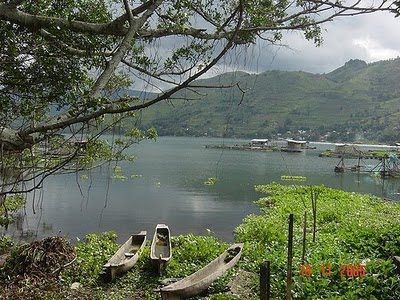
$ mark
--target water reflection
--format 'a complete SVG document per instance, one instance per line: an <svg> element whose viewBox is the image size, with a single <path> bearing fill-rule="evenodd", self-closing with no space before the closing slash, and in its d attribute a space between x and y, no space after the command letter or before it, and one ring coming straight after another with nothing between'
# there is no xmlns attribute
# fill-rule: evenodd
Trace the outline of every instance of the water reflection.
<svg viewBox="0 0 400 300"><path fill-rule="evenodd" d="M111 179L113 165L86 173L74 175L53 176L46 181L42 194L36 195L35 204L30 194L25 210L16 224L11 225L6 232L17 238L26 239L32 237L40 238L58 234L82 238L86 233L113 230L117 232L122 242L130 233L146 230L153 233L156 223L165 223L169 225L172 235L191 232L205 234L207 228L225 240L232 240L232 231L246 215L259 211L253 202L261 196L254 191L254 185L275 181L282 182L279 177L290 174L308 177L304 184L319 184L351 191L373 194L399 201L400 181L395 179L382 179L371 175L354 173L334 174L333 169L339 159L317 157L320 152L333 146L329 145L318 145L319 149L300 154L271 152L224 151L217 149L205 149L203 145L222 143L222 140L214 139L162 137L156 142L145 142L129 151L139 158L135 163L120 162L125 181ZM204 181L211 176L217 176L217 182L210 186L204 185ZM237 140L224 140L224 143L236 144L242 142ZM369 164L376 163L370 159ZM349 165L354 163L349 159Z"/></svg>

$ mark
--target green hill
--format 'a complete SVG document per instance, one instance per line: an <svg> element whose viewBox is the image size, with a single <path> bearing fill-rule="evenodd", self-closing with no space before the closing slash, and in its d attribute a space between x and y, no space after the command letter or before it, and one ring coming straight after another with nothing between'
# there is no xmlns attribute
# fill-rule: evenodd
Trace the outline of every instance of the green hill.
<svg viewBox="0 0 400 300"><path fill-rule="evenodd" d="M212 86L221 85L235 85L231 88L197 89L197 93L189 90L182 91L178 96L189 100L174 100L172 104L165 102L144 110L142 117L142 126L147 127L152 126L156 127L160 135L177 135L247 137L266 137L287 136L314 140L325 139L333 141L345 141L360 140L392 142L400 140L398 120L400 116L400 59L396 59L368 64L360 60L351 60L341 67L327 74L314 74L305 72L269 71L257 75L241 72L227 73L208 79L198 80L195 84ZM240 90L246 91L244 96Z"/></svg>

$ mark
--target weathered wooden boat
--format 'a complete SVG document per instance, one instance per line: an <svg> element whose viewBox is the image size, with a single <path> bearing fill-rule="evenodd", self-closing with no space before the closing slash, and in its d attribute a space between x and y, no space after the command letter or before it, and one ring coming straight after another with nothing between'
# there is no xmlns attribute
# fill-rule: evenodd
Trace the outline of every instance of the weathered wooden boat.
<svg viewBox="0 0 400 300"><path fill-rule="evenodd" d="M156 267L160 276L163 273L172 255L171 248L170 231L167 225L163 224L157 224L151 247L150 257L153 263Z"/></svg>
<svg viewBox="0 0 400 300"><path fill-rule="evenodd" d="M147 231L141 231L140 233L131 235L131 236L119 249L109 260L104 266L107 276L112 280L117 276L126 272L133 267L133 266L137 261L146 243L146 239Z"/></svg>
<svg viewBox="0 0 400 300"><path fill-rule="evenodd" d="M196 296L207 289L214 281L237 263L240 258L244 244L233 244L217 258L203 268L179 281L162 288L160 290L163 300L174 300L187 298Z"/></svg>

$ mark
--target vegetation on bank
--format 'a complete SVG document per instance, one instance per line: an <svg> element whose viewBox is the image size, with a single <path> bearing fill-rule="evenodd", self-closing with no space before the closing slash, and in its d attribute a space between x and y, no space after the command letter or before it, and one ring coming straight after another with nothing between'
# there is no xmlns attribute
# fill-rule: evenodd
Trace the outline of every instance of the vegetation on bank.
<svg viewBox="0 0 400 300"><path fill-rule="evenodd" d="M25 197L24 196L20 194L15 194L17 195L12 195L7 197L5 200L3 205L0 205L0 226L5 226L13 222L14 222L14 214L19 211L21 207L25 205L26 201Z"/></svg>
<svg viewBox="0 0 400 300"><path fill-rule="evenodd" d="M64 299L68 297L78 297L82 299L128 299L159 299L159 293L153 291L160 286L160 281L167 278L181 278L189 275L206 265L225 250L228 245L212 236L195 236L191 234L172 237L173 258L169 264L164 275L160 277L149 260L150 248L150 241L146 246L138 262L130 272L110 283L106 281L102 273L102 267L105 263L119 247L116 241L117 235L111 231L100 234L88 234L84 240L78 242L73 249L68 249L68 258L64 250L71 245L64 239L57 237L46 239L35 244L21 244L11 249L11 239L3 237L0 241L0 249L11 250L11 254L5 265L0 270L0 294L6 299ZM235 271L231 271L217 281L210 287L211 299L230 299L226 296L220 298L226 290L226 286L233 276ZM79 290L70 290L71 283L77 283L83 284ZM68 259L57 261L53 260L54 254ZM73 260L76 255L74 263L64 268L63 267ZM45 247L47 251L47 260L43 253ZM56 244L57 248L47 246ZM33 267L40 266L39 271Z"/></svg>
<svg viewBox="0 0 400 300"><path fill-rule="evenodd" d="M398 151L394 151L376 150L370 150L366 153L371 156L381 158L386 157L384 158L389 158L394 155L398 156L400 153Z"/></svg>
<svg viewBox="0 0 400 300"><path fill-rule="evenodd" d="M11 238L3 235L0 235L0 255L1 255L8 252L13 245L13 242Z"/></svg>
<svg viewBox="0 0 400 300"><path fill-rule="evenodd" d="M237 266L214 283L208 291L208 296L212 299L257 299L259 291L257 274L261 262L267 260L271 261L271 289L273 298L283 298L286 278L288 215L294 213L294 249L293 268L294 272L293 297L299 299L316 298L367 299L400 299L400 280L391 261L391 257L400 253L400 206L395 203L383 201L379 198L369 195L364 195L327 188L323 186L291 186L274 183L255 188L266 195L257 202L261 207L261 214L248 216L235 230L235 241L244 242L244 252ZM118 247L115 233L105 233L100 235L91 234L77 243L72 251L77 257L74 263L60 270L60 276L45 285L35 285L35 280L26 276L21 281L17 280L11 268L12 262L19 261L27 255L29 247L14 247L10 260L2 270L0 289L4 296L16 290L13 286L28 285L32 297L40 295L43 299L61 299L78 295L83 299L159 299L159 294L153 290L159 288L161 280L168 278L179 278L191 274L207 264L225 250L228 245L212 236L195 236L191 234L172 237L173 256L164 276L158 277L149 260L149 244L132 270L112 283L103 283L101 271L102 266ZM238 273L247 272L249 280L245 295L235 296L229 288L229 284ZM304 211L308 212L305 260L304 265L309 265L313 273L306 276L300 272L302 249L303 223ZM342 270L342 265L365 265L366 277L350 276ZM311 193L317 202L316 219L316 240L312 241L313 222L312 216ZM331 266L332 274L321 275L321 266ZM0 242L2 249L12 246L11 241L3 238ZM74 282L82 283L80 290L72 290L68 287ZM62 251L68 247L56 247Z"/></svg>
<svg viewBox="0 0 400 300"><path fill-rule="evenodd" d="M293 294L295 298L304 299L309 297L328 298L342 297L342 299L400 299L400 280L391 261L391 257L400 253L400 207L397 203L385 202L378 197L336 190L320 186L309 187L305 186L284 186L277 183L264 186L256 186L257 190L268 195L257 202L262 208L263 215L249 215L235 231L235 239L245 243L243 259L241 261L241 268L256 272L260 263L265 260L271 261L272 285L272 292L275 297L284 296L287 255L288 214L294 213L294 285ZM312 266L312 275L309 277L300 275L304 211L307 211L307 240L304 264ZM342 265L358 265L366 263L366 277L341 277ZM311 193L317 196L316 240L312 243L312 214ZM332 266L332 276L323 277L321 273L321 266Z"/></svg>
<svg viewBox="0 0 400 300"><path fill-rule="evenodd" d="M365 152L364 151L361 157L380 159L383 158L389 158L392 156L399 156L400 152L398 151L376 150L369 150ZM327 157L335 157L343 155L339 152L335 152L334 150L326 150L320 154L320 156ZM350 156L354 158L355 158L359 157L355 154L351 154L345 153L344 156Z"/></svg>

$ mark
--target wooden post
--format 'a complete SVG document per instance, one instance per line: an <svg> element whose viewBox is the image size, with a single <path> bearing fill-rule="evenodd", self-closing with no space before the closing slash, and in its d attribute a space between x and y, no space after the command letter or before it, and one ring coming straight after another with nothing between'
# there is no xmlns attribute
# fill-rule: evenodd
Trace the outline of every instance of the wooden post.
<svg viewBox="0 0 400 300"><path fill-rule="evenodd" d="M305 258L306 244L306 237L307 221L307 213L308 212L304 211L304 215L303 232L303 236L302 259L302 263L304 266L305 262Z"/></svg>
<svg viewBox="0 0 400 300"><path fill-rule="evenodd" d="M288 255L287 274L287 280L286 295L286 299L289 300L291 299L292 276L292 260L293 256L292 252L293 246L293 214L290 214L289 219L288 241Z"/></svg>
<svg viewBox="0 0 400 300"><path fill-rule="evenodd" d="M270 298L270 262L268 261L264 261L260 266L260 300L269 300Z"/></svg>
<svg viewBox="0 0 400 300"><path fill-rule="evenodd" d="M386 175L386 159L384 155L383 160L383 177L387 176Z"/></svg>
<svg viewBox="0 0 400 300"><path fill-rule="evenodd" d="M313 216L313 242L315 242L316 235L317 217L317 202L318 194L314 192L313 188L311 191L312 208Z"/></svg>

